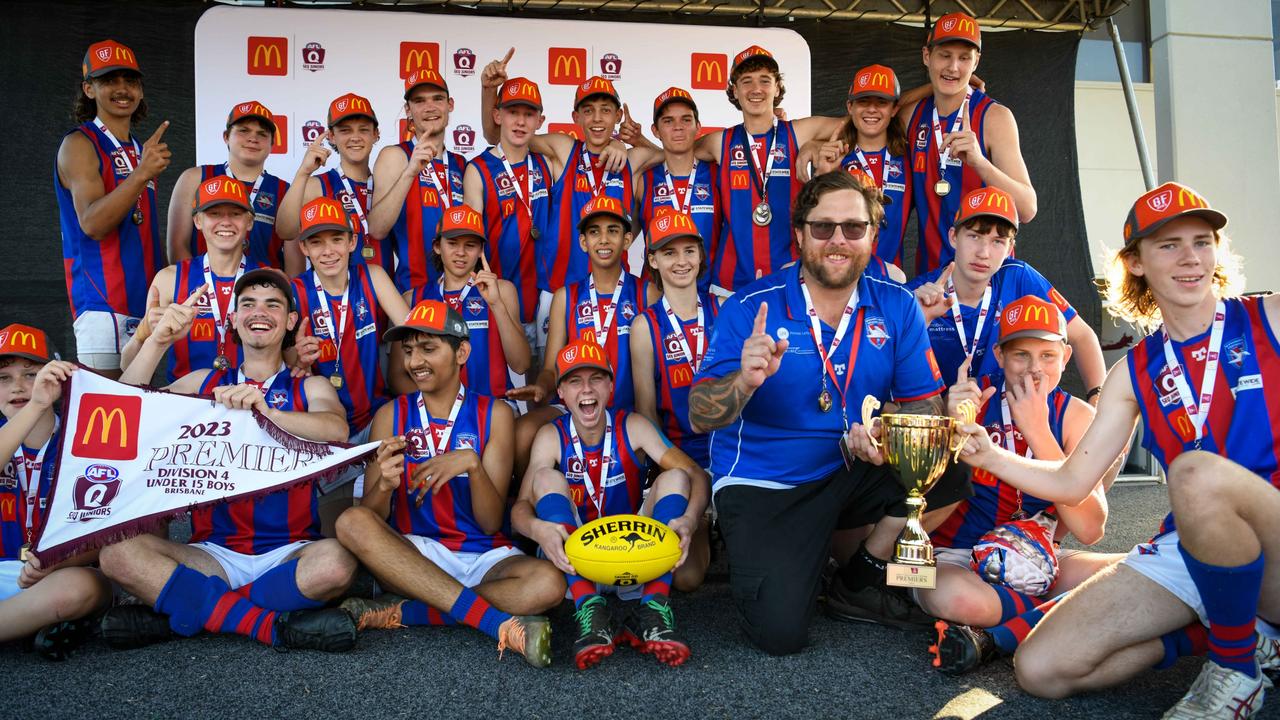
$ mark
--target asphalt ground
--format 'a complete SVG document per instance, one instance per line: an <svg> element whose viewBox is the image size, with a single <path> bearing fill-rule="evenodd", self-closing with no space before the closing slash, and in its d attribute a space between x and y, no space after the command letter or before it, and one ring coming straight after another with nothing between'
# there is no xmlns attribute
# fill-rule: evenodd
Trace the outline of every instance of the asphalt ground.
<svg viewBox="0 0 1280 720"><path fill-rule="evenodd" d="M498 660L494 642L472 629L413 628L365 633L351 653L277 652L240 637L202 636L119 653L93 639L65 663L49 663L15 646L0 647L0 683L11 689L12 705L0 711L4 718L279 717L359 716L374 719L403 717L556 718L601 717L951 718L1155 718L1181 697L1199 671L1201 659L1184 659L1170 670L1148 673L1123 687L1061 701L1035 699L1016 688L1009 661L998 661L960 679L941 676L928 664L929 633L841 623L819 617L810 629L811 646L800 654L775 659L752 648L739 631L722 564L717 562L705 587L672 600L694 654L685 666L673 669L625 648L590 671L579 672L572 667L569 647L573 638L568 604L553 615L555 660L551 669L535 670L514 654ZM1111 491L1111 515L1107 535L1096 549L1120 552L1149 537L1167 508L1163 485L1118 485ZM1280 698L1272 698L1259 717L1280 717Z"/></svg>

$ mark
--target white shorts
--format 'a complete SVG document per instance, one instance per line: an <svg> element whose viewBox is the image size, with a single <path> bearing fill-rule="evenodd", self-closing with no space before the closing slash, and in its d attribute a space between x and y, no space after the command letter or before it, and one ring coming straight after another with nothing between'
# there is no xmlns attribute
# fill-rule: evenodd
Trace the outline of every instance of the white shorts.
<svg viewBox="0 0 1280 720"><path fill-rule="evenodd" d="M540 358L544 357L549 331L550 313L553 297L553 293L546 291L540 291L537 313L535 317L536 331L535 343L533 346L535 355Z"/></svg>
<svg viewBox="0 0 1280 720"><path fill-rule="evenodd" d="M317 483L317 488L322 496L347 483L352 481L356 483L353 494L357 498L362 496L365 463L361 462L349 466L333 479L324 483ZM371 427L371 423L363 429L349 436L348 442L353 445L360 445L368 442Z"/></svg>
<svg viewBox="0 0 1280 720"><path fill-rule="evenodd" d="M0 603L22 592L18 584L18 580L20 572L25 563L19 560L0 560Z"/></svg>
<svg viewBox="0 0 1280 720"><path fill-rule="evenodd" d="M972 548L958 548L934 547L933 551L935 560L938 565L952 565L966 569L971 569ZM1065 559L1084 551L1058 547L1056 553L1060 562ZM914 588L911 591L913 599L920 605L920 589ZM1056 595L1052 590L1051 588L1050 593Z"/></svg>
<svg viewBox="0 0 1280 720"><path fill-rule="evenodd" d="M709 286L709 293L713 296L721 299L722 300L728 299L734 295L734 291L722 287L714 284Z"/></svg>
<svg viewBox="0 0 1280 720"><path fill-rule="evenodd" d="M93 369L104 370L115 370L121 368L119 355L138 327L139 319L125 315L102 311L86 311L74 320L73 327L77 348L77 359L83 364Z"/></svg>
<svg viewBox="0 0 1280 720"><path fill-rule="evenodd" d="M264 574L282 564L292 555L310 542L305 540L291 543L259 555L242 554L210 542L194 543L190 545L206 552L219 564L227 577L229 585L233 590L255 581Z"/></svg>
<svg viewBox="0 0 1280 720"><path fill-rule="evenodd" d="M465 587L473 588L481 584L487 575L497 564L511 557L525 554L516 547L497 548L481 553L457 551L450 550L437 541L428 537L415 535L404 535L421 554Z"/></svg>
<svg viewBox="0 0 1280 720"><path fill-rule="evenodd" d="M1172 594L1195 612L1203 624L1208 625L1206 611L1198 591L1190 576L1181 553L1178 548L1179 536L1176 529L1155 538L1150 542L1139 544L1122 560L1123 564L1151 580ZM1263 619L1257 618L1257 630L1272 639L1280 639L1280 630Z"/></svg>

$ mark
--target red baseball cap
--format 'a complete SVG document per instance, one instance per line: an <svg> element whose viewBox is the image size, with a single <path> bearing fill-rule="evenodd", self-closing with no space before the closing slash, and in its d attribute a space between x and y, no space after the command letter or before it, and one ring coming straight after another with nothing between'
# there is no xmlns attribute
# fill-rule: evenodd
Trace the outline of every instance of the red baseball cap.
<svg viewBox="0 0 1280 720"><path fill-rule="evenodd" d="M962 198L959 209L953 221L953 227L958 227L963 223L975 218L984 216L998 218L1006 221L1013 225L1015 229L1019 227L1019 222L1017 210L1011 195L1002 189L992 186L988 186L972 190Z"/></svg>
<svg viewBox="0 0 1280 720"><path fill-rule="evenodd" d="M653 117L655 125L665 106L675 102L680 102L688 105L693 109L696 117L698 110L692 96L688 91L678 87L673 86L664 91L655 98L653 105Z"/></svg>
<svg viewBox="0 0 1280 720"><path fill-rule="evenodd" d="M689 215L670 208L666 208L651 219L646 230L646 236L648 243L648 251L652 252L660 249L674 240L685 238L693 239L702 242L702 238L696 225Z"/></svg>
<svg viewBox="0 0 1280 720"><path fill-rule="evenodd" d="M541 112L543 111L542 99L539 86L535 82L524 77L511 78L501 86L497 107L502 108L521 104L530 106Z"/></svg>
<svg viewBox="0 0 1280 720"><path fill-rule="evenodd" d="M456 337L462 339L469 339L468 326L459 313L444 302L432 299L427 299L421 301L412 308L404 322L389 329L382 336L383 342L395 342L416 333Z"/></svg>
<svg viewBox="0 0 1280 720"><path fill-rule="evenodd" d="M40 329L22 324L14 323L0 330L0 357L11 356L21 357L40 363L46 363L54 359L55 355L51 351L47 335Z"/></svg>
<svg viewBox="0 0 1280 720"><path fill-rule="evenodd" d="M354 117L366 117L373 121L375 128L378 124L377 118L368 99L353 93L348 93L333 100L330 104L328 112L327 127L331 128L344 120Z"/></svg>
<svg viewBox="0 0 1280 720"><path fill-rule="evenodd" d="M131 71L141 76L141 72L137 62L136 56L130 48L113 40L107 39L90 45L82 62L82 76L84 80L100 77L109 73L120 70Z"/></svg>
<svg viewBox="0 0 1280 720"><path fill-rule="evenodd" d="M856 73L849 90L848 100L854 100L864 97L877 97L896 102L901 93L900 84L893 70L887 66L875 64L862 68Z"/></svg>
<svg viewBox="0 0 1280 720"><path fill-rule="evenodd" d="M258 101L246 101L233 106L227 117L226 128L229 129L234 125L246 119L253 118L258 119L270 127L273 135L278 132L271 111Z"/></svg>
<svg viewBox="0 0 1280 720"><path fill-rule="evenodd" d="M1029 294L1020 298L1005 306L1000 313L998 339L999 344L1023 337L1030 337L1047 340L1066 342L1067 338L1066 320L1057 305L1038 296Z"/></svg>
<svg viewBox="0 0 1280 720"><path fill-rule="evenodd" d="M571 342L561 349L556 358L557 386L570 374L578 370L590 368L603 370L613 377L614 372L608 361L605 349L595 343L583 339L579 339Z"/></svg>
<svg viewBox="0 0 1280 720"><path fill-rule="evenodd" d="M440 229L436 237L449 238L464 236L475 236L484 241L485 233L483 220L479 212L467 205L461 204L449 208L442 216Z"/></svg>
<svg viewBox="0 0 1280 720"><path fill-rule="evenodd" d="M574 106L575 111L582 102L594 96L606 96L612 99L621 107L620 97L613 83L609 80L600 76L592 76L578 86L575 93Z"/></svg>
<svg viewBox="0 0 1280 720"><path fill-rule="evenodd" d="M1185 215L1200 217L1208 222L1215 231L1227 226L1228 220L1225 214L1211 208L1207 200L1193 189L1175 182L1167 182L1139 197L1130 209L1124 225L1124 237L1127 245L1153 233L1169 221Z"/></svg>
<svg viewBox="0 0 1280 720"><path fill-rule="evenodd" d="M774 70L778 70L778 64L772 53L760 46L756 45L751 45L736 55L730 69L730 75L732 76L739 66L746 61L750 59L759 57L766 58L772 65Z"/></svg>
<svg viewBox="0 0 1280 720"><path fill-rule="evenodd" d="M619 200L607 195L600 195L592 199L584 206L578 226L579 232L583 232L589 220L598 215L609 215L619 218L627 229L631 229L631 220Z"/></svg>
<svg viewBox="0 0 1280 720"><path fill-rule="evenodd" d="M950 42L964 42L972 45L981 51L981 41L980 26L977 20L971 16L962 12L945 14L936 21L930 34L928 45L931 48L939 44Z"/></svg>
<svg viewBox="0 0 1280 720"><path fill-rule="evenodd" d="M235 205L247 211L252 211L246 196L243 184L236 180L225 175L219 175L202 182L198 187L193 207L193 214L204 211L215 206L225 204Z"/></svg>
<svg viewBox="0 0 1280 720"><path fill-rule="evenodd" d="M438 72L430 68L420 68L410 73L405 79L404 84L404 99L407 101L415 88L420 85L431 85L439 88L448 93L449 91L447 84Z"/></svg>
<svg viewBox="0 0 1280 720"><path fill-rule="evenodd" d="M339 201L327 196L320 196L303 205L300 215L300 230L296 240L300 242L323 231L334 230L345 232L352 232L352 228L345 208Z"/></svg>

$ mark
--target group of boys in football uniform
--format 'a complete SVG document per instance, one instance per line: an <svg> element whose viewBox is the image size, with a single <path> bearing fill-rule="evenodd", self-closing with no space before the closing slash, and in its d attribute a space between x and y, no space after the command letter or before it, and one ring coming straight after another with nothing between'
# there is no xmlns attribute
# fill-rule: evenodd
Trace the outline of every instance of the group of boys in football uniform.
<svg viewBox="0 0 1280 720"><path fill-rule="evenodd" d="M43 331L16 323L0 331L0 456L11 459L0 477L0 545L0 640L32 635L41 654L60 660L96 628L112 647L135 647L204 631L242 634L272 646L347 651L362 631L416 625L470 625L538 667L551 663L549 609L573 600L575 666L585 670L627 644L673 667L691 656L670 597L700 587L709 566L716 501L742 626L753 644L778 655L802 649L816 598L838 619L934 628L933 665L962 673L997 655L1013 655L1024 688L1053 697L1115 683L1186 654L1209 654L1204 673L1170 716L1197 717L1256 711L1279 663L1276 582L1266 551L1280 558L1277 435L1244 437L1277 412L1280 354L1275 300L1233 297L1224 217L1191 189L1170 182L1134 202L1109 290L1123 314L1157 329L1107 374L1096 334L1038 271L1012 255L1018 230L1038 208L1011 112L975 85L983 38L975 20L957 12L938 19L921 54L930 84L903 93L892 69L876 64L854 72L845 116L785 119L781 67L765 47L751 46L733 58L726 91L743 122L704 135L692 94L673 86L654 98L650 142L611 81L593 76L576 88L572 115L582 138L541 133L544 108L538 83L508 73L515 48L481 72L486 149L470 160L444 148L453 98L439 72L419 67L403 81L408 138L370 158L381 129L368 99L350 91L329 103L327 132L309 146L291 182L264 171L277 127L262 102L238 102L226 117L227 161L186 169L175 182L162 244L155 195L170 158L163 122L145 143L135 137L146 112L141 69L129 48L108 39L88 48L73 129L59 147L55 176L79 363L130 384L161 384L264 416L298 437L320 442L380 442L364 473L192 512L188 543L143 534L46 568L28 551L46 505L60 428L55 401L77 365L58 359ZM907 592L886 584L886 566L905 511L860 415L849 418L855 365L860 389L904 412L955 416L964 450L924 520L938 550L937 588ZM638 587L609 589L577 575L563 544L584 522L636 512L671 526L683 551L673 571ZM1125 556L1060 549L1066 535L1091 545L1104 535L1108 488L1139 416L1145 442L1168 472L1173 511L1156 538ZM912 279L903 274L905 228L913 208L921 235ZM1076 399L1057 386L1072 359L1090 391ZM643 267L627 267L629 245L643 231ZM843 472L858 478L838 492L829 481ZM769 535L788 524L813 537ZM113 586L135 599L112 607Z"/></svg>

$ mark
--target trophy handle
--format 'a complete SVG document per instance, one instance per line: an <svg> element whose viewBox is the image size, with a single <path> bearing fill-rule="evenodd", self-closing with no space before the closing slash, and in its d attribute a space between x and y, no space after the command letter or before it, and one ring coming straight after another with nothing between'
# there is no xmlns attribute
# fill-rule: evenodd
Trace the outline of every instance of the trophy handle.
<svg viewBox="0 0 1280 720"><path fill-rule="evenodd" d="M874 420L873 413L882 406L880 401L871 395L865 396L862 404L861 413L863 424L863 429L872 445L878 449L881 447L880 441L872 435L872 431Z"/></svg>
<svg viewBox="0 0 1280 720"><path fill-rule="evenodd" d="M971 399L966 399L957 406L957 411L960 416L958 424L971 424L976 421L977 407L976 403ZM950 448L952 452L954 463L959 461L960 453L967 441L968 435L964 433L956 432L957 438L954 445Z"/></svg>

